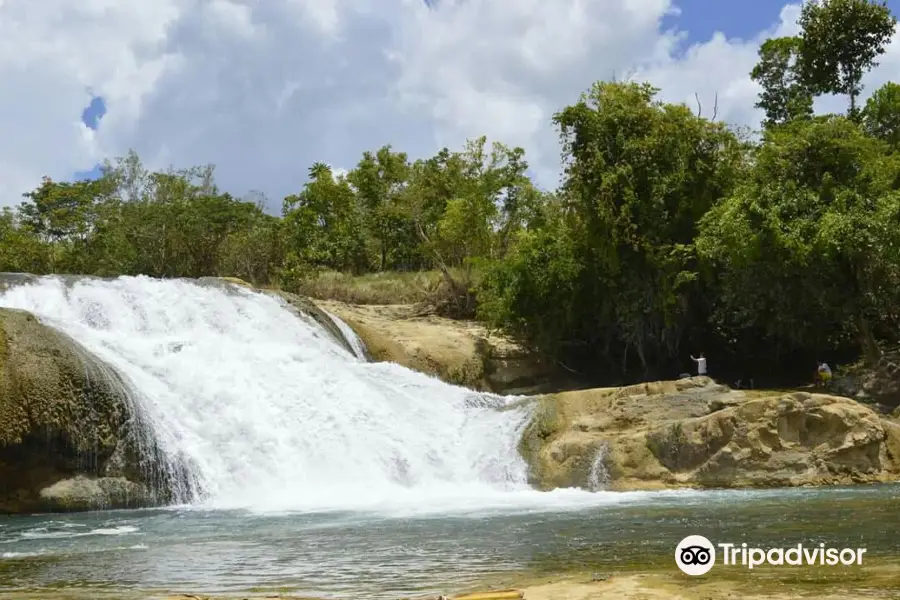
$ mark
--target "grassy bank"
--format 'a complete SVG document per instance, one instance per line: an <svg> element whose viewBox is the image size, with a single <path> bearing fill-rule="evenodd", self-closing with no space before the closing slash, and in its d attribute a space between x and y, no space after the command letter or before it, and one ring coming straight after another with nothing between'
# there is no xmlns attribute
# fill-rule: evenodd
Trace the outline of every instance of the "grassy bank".
<svg viewBox="0 0 900 600"><path fill-rule="evenodd" d="M355 276L350 274L331 271L325 271L301 283L297 293L321 300L333 300L350 304L365 305L410 304L438 304L445 291L444 279L439 271L384 272ZM452 269L451 274L455 280L473 286L477 283L477 275L470 275L459 269Z"/></svg>

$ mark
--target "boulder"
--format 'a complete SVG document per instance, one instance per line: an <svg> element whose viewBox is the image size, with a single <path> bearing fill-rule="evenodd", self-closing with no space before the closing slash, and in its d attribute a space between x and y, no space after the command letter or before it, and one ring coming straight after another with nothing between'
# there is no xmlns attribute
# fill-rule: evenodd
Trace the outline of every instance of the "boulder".
<svg viewBox="0 0 900 600"><path fill-rule="evenodd" d="M13 513L65 509L70 506L85 508L92 506L107 508L152 504L165 500L166 478L158 472L146 452L154 447L141 440L127 389L114 371L66 335L43 324L29 312L0 308L0 512ZM151 489L144 481L156 481L160 485ZM144 449L143 455L136 449L140 443ZM75 477L74 482L61 483Z"/></svg>
<svg viewBox="0 0 900 600"><path fill-rule="evenodd" d="M542 490L563 487L596 487L597 480L614 490L686 487L717 488L769 487L892 481L900 479L900 424L853 400L824 394L738 392L718 385L707 378L700 377L672 382L659 382L624 388L594 389L541 397L519 447L531 468L533 483Z"/></svg>
<svg viewBox="0 0 900 600"><path fill-rule="evenodd" d="M58 481L52 485L44 488L39 493L41 507L48 512L62 512L94 510L100 508L128 508L145 506L153 503L152 497L148 497L146 487L122 477L87 477L82 474L75 477Z"/></svg>

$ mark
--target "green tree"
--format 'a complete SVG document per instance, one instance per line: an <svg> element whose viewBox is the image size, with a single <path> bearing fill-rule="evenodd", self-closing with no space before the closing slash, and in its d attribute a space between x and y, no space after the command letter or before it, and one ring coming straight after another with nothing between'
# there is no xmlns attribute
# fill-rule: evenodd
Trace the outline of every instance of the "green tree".
<svg viewBox="0 0 900 600"><path fill-rule="evenodd" d="M242 234L253 234L247 243L258 237L253 225L263 218L259 205L238 200L217 190L212 165L152 172L145 169L136 154L130 153L126 157L107 163L100 181L111 191L96 207L96 216L87 248L87 259L77 272L91 272L103 275L128 274L146 274L158 277L195 277L218 274L222 269L232 269L224 257L227 250L233 256L235 245ZM252 277L260 277L258 268Z"/></svg>
<svg viewBox="0 0 900 600"><path fill-rule="evenodd" d="M119 199L116 230L105 229L107 249L116 253L125 239L132 252L123 253L130 260L128 266L108 255L103 258L105 264L119 264L118 268L159 277L195 277L214 274L219 248L230 231L253 207L237 201L227 194L220 194L215 186L213 166L204 166L150 173L140 190L140 195L128 200ZM109 176L117 182L119 173Z"/></svg>
<svg viewBox="0 0 900 600"><path fill-rule="evenodd" d="M479 318L529 342L547 354L561 360L567 360L574 351L580 353L589 351L584 340L592 338L591 328L602 323L609 304L594 306L593 318L586 320L588 306L591 302L590 287L585 285L588 275L584 258L586 250L579 228L574 228L558 205L546 205L540 210L544 213L541 228L519 230L515 235L509 251L503 260L492 263L479 284L478 295L478 314Z"/></svg>
<svg viewBox="0 0 900 600"><path fill-rule="evenodd" d="M813 112L813 96L801 81L796 70L796 63L801 45L800 39L796 37L782 37L766 40L759 49L760 60L751 72L751 78L761 85L763 89L755 106L765 111L766 117L764 125L768 127L786 123L795 119L810 118Z"/></svg>
<svg viewBox="0 0 900 600"><path fill-rule="evenodd" d="M864 134L856 124L842 117L830 117L769 132L757 154L752 175L735 193L704 216L697 250L719 270L716 315L719 324L742 339L757 338L768 346L772 355L839 348L849 333L872 362L880 352L873 333L883 314L900 299L900 263L896 254L900 243L900 196L894 188L900 171L897 159L887 155L885 144Z"/></svg>
<svg viewBox="0 0 900 600"><path fill-rule="evenodd" d="M410 172L410 166L406 154L401 152L393 152L390 146L384 146L374 153L366 151L355 169L347 175L348 180L355 189L364 211L364 219L368 236L374 244L380 270L405 266L413 253L408 246L418 244L415 235L411 235L413 224L404 213L398 202L408 183Z"/></svg>
<svg viewBox="0 0 900 600"><path fill-rule="evenodd" d="M19 205L18 219L22 228L36 236L49 247L49 270L56 272L81 272L85 270L86 246L97 225L97 207L113 191L105 179L71 182L55 182L46 176L39 187L22 195L27 199Z"/></svg>
<svg viewBox="0 0 900 600"><path fill-rule="evenodd" d="M42 274L49 272L50 268L50 246L42 241L35 235L21 226L20 218L16 212L5 206L0 212L0 272L20 272Z"/></svg>
<svg viewBox="0 0 900 600"><path fill-rule="evenodd" d="M524 160L524 150L520 148L510 148L495 142L488 153L486 147L486 138L482 137L468 142L464 151L458 155L463 165L464 178L460 182L454 197L447 201L443 213L437 223L437 231L434 241L442 256L453 266L463 265L479 258L493 259L498 257L509 236L521 223L530 184L525 175L527 164Z"/></svg>
<svg viewBox="0 0 900 600"><path fill-rule="evenodd" d="M893 82L888 82L873 93L867 101L862 113L864 127L867 133L886 142L894 149L900 148L900 85Z"/></svg>
<svg viewBox="0 0 900 600"><path fill-rule="evenodd" d="M277 278L279 269L284 260L280 220L276 217L262 213L262 207L257 206L257 210L249 214L244 223L234 226L224 239L220 249L216 271L219 275L237 277L256 285L266 284Z"/></svg>
<svg viewBox="0 0 900 600"><path fill-rule="evenodd" d="M436 233L439 222L445 211L449 201L462 195L468 184L466 163L462 154L443 147L434 157L417 161L411 166L410 181L401 200L405 210L413 222L421 244L429 244Z"/></svg>
<svg viewBox="0 0 900 600"><path fill-rule="evenodd" d="M360 234L363 229L363 221L357 197L346 177L335 177L330 168L323 163L315 163L309 170L309 181L300 194L289 196L283 202L286 249L292 258L294 271L304 264L312 268L326 268L357 273L364 272L369 268L364 239Z"/></svg>
<svg viewBox="0 0 900 600"><path fill-rule="evenodd" d="M799 59L799 70L806 85L817 94L847 94L850 98L850 115L855 117L857 110L856 101L862 89L861 79L866 72L878 64L875 59L885 51L885 47L894 32L896 21L886 3L869 0L813 0L804 3L799 21L801 29L801 49Z"/></svg>

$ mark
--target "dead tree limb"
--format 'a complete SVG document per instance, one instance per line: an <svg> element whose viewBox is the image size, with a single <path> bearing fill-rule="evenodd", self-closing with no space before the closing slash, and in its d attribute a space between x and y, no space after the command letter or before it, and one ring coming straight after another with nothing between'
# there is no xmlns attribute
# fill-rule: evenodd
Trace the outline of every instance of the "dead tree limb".
<svg viewBox="0 0 900 600"><path fill-rule="evenodd" d="M438 248L432 243L418 219L414 220L420 238L431 251L440 272L448 288L452 301L455 306L452 310L462 316L467 316L472 309L471 301L472 299L467 286L457 281L450 272L448 265Z"/></svg>
<svg viewBox="0 0 900 600"><path fill-rule="evenodd" d="M710 120L715 121L718 111L718 92L716 92L714 102L713 112L712 116ZM700 118L702 117L702 104L700 100L699 95L695 92L694 96L698 106L697 113L697 117Z"/></svg>

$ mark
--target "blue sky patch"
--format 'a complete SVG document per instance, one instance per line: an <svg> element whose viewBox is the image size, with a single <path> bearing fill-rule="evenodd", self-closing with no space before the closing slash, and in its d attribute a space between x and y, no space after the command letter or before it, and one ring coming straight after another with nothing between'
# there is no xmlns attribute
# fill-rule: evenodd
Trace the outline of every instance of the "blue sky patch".
<svg viewBox="0 0 900 600"><path fill-rule="evenodd" d="M96 130L99 126L100 122L107 111L105 99L96 95L82 112L82 121L89 129Z"/></svg>
<svg viewBox="0 0 900 600"><path fill-rule="evenodd" d="M85 180L98 179L101 175L101 164L96 164L93 169L86 171L78 171L74 173L73 178L76 181L81 181Z"/></svg>
<svg viewBox="0 0 900 600"><path fill-rule="evenodd" d="M663 22L663 29L676 28L687 33L686 45L701 43L709 40L715 32L720 32L730 39L736 38L745 40L750 39L777 23L783 7L791 2L784 0L675 0L674 4L680 11L679 15L667 17Z"/></svg>
<svg viewBox="0 0 900 600"><path fill-rule="evenodd" d="M96 131L99 127L102 119L108 110L104 98L95 95L91 100L87 107L83 109L81 117L82 122L89 128ZM74 173L73 178L77 181L100 178L100 166L98 163L93 169L85 171L78 171Z"/></svg>

